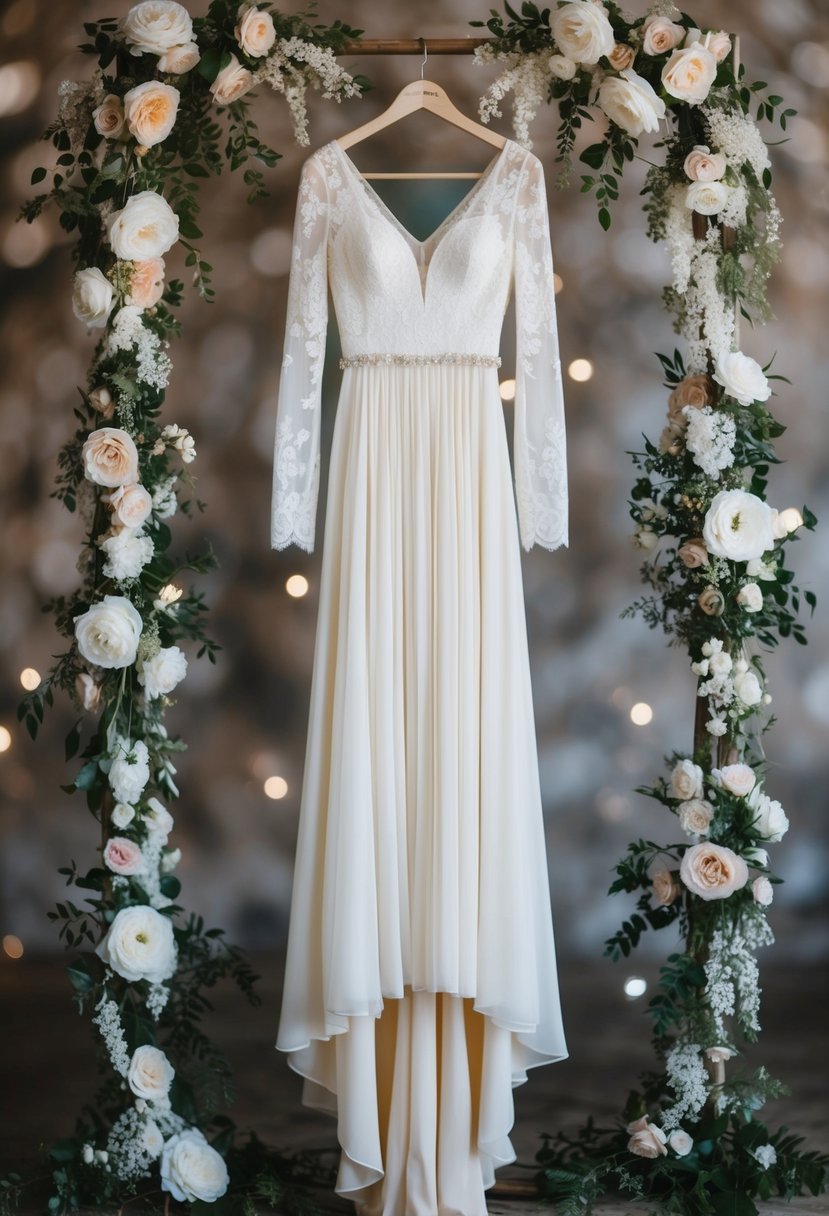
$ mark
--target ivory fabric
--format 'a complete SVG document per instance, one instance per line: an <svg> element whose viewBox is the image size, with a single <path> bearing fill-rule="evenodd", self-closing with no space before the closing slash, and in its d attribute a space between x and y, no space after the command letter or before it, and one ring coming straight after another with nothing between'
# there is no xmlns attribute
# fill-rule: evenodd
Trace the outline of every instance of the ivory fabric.
<svg viewBox="0 0 829 1216"><path fill-rule="evenodd" d="M335 142L312 155L304 166L297 213L275 449L272 545L313 547L319 468L319 411L330 286L346 360L332 444L311 702L284 991L277 1046L305 1079L303 1101L335 1113L342 1152L337 1187L366 1216L480 1216L496 1167L512 1160L513 1089L531 1068L566 1056L556 974L518 541L553 548L568 541L563 411L546 198L540 161L509 140L473 189L427 241L416 241L385 206ZM511 289L516 295L515 499L496 366L502 321Z"/></svg>

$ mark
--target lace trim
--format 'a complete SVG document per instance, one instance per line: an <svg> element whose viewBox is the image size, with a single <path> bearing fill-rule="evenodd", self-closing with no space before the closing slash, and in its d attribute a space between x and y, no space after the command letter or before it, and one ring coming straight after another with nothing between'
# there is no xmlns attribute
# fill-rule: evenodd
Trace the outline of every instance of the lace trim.
<svg viewBox="0 0 829 1216"><path fill-rule="evenodd" d="M340 357L339 366L341 370L353 367L380 366L386 365L419 366L454 364L500 368L502 362L500 356L479 354L451 354L422 355L418 354L366 354L349 357Z"/></svg>

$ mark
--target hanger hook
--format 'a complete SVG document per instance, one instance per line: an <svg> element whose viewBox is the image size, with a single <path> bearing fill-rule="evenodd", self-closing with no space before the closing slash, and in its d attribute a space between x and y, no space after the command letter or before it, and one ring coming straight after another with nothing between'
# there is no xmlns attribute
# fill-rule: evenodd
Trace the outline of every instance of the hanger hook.
<svg viewBox="0 0 829 1216"><path fill-rule="evenodd" d="M423 59L421 63L421 68L420 77L423 81L426 64L428 59L428 51L425 38L421 37L419 40L421 44L423 52Z"/></svg>

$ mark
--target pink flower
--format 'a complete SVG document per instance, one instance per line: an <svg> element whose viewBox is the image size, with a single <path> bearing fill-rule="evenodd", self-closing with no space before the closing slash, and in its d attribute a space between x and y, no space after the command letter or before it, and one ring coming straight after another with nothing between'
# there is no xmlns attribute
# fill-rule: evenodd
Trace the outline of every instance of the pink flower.
<svg viewBox="0 0 829 1216"><path fill-rule="evenodd" d="M132 875L140 873L144 867L144 859L140 846L134 841L121 837L112 837L107 843L103 853L103 859L105 864L113 873L121 875Z"/></svg>
<svg viewBox="0 0 829 1216"><path fill-rule="evenodd" d="M665 1132L650 1123L647 1115L628 1125L627 1130L631 1137L628 1143L628 1150L635 1155L650 1159L654 1159L661 1155L667 1155L666 1143L667 1139Z"/></svg>

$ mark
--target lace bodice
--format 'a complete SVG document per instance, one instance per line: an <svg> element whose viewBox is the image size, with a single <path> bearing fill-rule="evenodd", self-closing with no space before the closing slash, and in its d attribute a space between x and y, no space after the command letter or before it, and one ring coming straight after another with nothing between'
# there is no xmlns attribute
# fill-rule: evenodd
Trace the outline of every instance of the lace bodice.
<svg viewBox="0 0 829 1216"><path fill-rule="evenodd" d="M309 551L313 548L319 475L321 389L330 289L346 360L390 355L461 360L466 356L496 356L511 287L516 297L516 391L514 405L514 463L520 534L526 550L537 543L551 549L567 543L567 492L563 398L556 326L553 270L543 170L539 159L509 140L461 202L427 239L419 242L396 218L334 140L312 155L303 167L294 232L285 343L277 415L271 540L275 549L294 543Z"/></svg>

